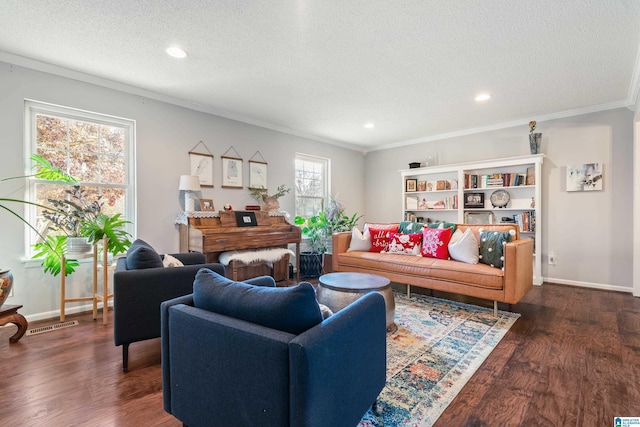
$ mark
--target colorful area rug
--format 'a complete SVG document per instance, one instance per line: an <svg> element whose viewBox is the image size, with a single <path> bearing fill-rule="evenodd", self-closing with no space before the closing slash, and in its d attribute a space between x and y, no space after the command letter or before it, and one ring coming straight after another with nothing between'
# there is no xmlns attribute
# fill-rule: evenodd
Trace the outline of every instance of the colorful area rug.
<svg viewBox="0 0 640 427"><path fill-rule="evenodd" d="M358 427L430 426L434 423L518 318L519 314L500 311L498 318L494 317L491 309L414 294L409 299L405 294L395 294L397 331L387 335L387 382L378 399L379 416L370 411L361 420Z"/></svg>

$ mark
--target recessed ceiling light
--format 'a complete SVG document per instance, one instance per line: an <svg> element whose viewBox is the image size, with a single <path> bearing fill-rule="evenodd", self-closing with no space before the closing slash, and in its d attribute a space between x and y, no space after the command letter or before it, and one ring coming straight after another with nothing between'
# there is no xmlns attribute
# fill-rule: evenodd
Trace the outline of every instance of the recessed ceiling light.
<svg viewBox="0 0 640 427"><path fill-rule="evenodd" d="M479 102L481 102L489 100L491 97L491 95L486 93L482 94L480 94L475 97L475 100Z"/></svg>
<svg viewBox="0 0 640 427"><path fill-rule="evenodd" d="M172 57L181 59L186 57L187 55L186 51L185 51L181 48L176 46L172 46L166 49L166 53Z"/></svg>
<svg viewBox="0 0 640 427"><path fill-rule="evenodd" d="M363 126L366 128L370 129L375 127L375 124L371 123L367 123Z"/></svg>

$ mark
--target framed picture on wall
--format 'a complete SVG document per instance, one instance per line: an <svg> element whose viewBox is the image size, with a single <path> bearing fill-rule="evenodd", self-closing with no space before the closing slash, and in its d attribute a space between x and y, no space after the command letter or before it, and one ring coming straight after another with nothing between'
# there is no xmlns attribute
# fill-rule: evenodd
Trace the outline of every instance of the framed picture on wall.
<svg viewBox="0 0 640 427"><path fill-rule="evenodd" d="M213 164L214 156L209 154L189 152L190 166L190 175L199 177L201 187L213 187Z"/></svg>
<svg viewBox="0 0 640 427"><path fill-rule="evenodd" d="M243 163L241 158L226 157L222 157L222 188L243 188L243 171L242 167Z"/></svg>
<svg viewBox="0 0 640 427"><path fill-rule="evenodd" d="M249 189L267 189L267 163L251 160L249 160Z"/></svg>

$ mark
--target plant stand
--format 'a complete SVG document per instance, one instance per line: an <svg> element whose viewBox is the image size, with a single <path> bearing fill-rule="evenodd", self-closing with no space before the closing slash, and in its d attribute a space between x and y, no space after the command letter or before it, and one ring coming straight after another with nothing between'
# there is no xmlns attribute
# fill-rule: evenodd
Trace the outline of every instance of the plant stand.
<svg viewBox="0 0 640 427"><path fill-rule="evenodd" d="M104 238L102 244L103 249L102 252L103 282L102 293L98 293L98 269L100 264L98 252L98 244L93 245L93 254L82 254L76 258L86 258L92 255L93 269L93 295L90 297L66 298L66 278L65 273L66 263L66 259L65 255L62 256L61 265L61 297L60 322L65 322L65 309L66 303L73 302L92 301L93 307L93 319L97 320L98 301L101 301L103 310L102 317L104 326L108 324L108 299L114 296L108 293L108 244L108 239Z"/></svg>

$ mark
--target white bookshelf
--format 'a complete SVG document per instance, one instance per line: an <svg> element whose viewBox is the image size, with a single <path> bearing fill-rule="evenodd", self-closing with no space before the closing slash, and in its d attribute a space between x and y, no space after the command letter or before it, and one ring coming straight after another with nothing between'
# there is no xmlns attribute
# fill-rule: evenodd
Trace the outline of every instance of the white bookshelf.
<svg viewBox="0 0 640 427"><path fill-rule="evenodd" d="M534 250L534 284L542 285L541 260L541 232L542 226L541 171L544 155L538 155L523 156L476 162L454 164L401 170L402 184L402 219L426 222L444 221L458 223L462 223L491 218L493 223L507 222L502 218L517 218L522 221L521 238L531 238L535 239ZM498 190L505 190L511 198L505 207L494 207L491 202L491 195ZM481 196L484 200L481 206L465 208L465 196L477 200ZM467 176L478 176L477 188L467 188ZM501 178L503 183L487 186L486 176L494 177L496 183ZM413 183L407 180L415 180L416 191L407 191L409 183L409 189L413 189ZM521 185L504 185L504 183L513 184L516 179L522 181ZM526 181L527 170L534 181ZM534 221L536 227L526 227ZM482 195L474 198L472 194Z"/></svg>

